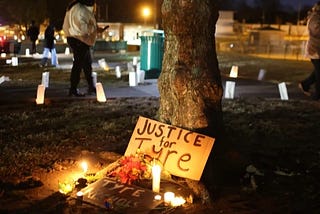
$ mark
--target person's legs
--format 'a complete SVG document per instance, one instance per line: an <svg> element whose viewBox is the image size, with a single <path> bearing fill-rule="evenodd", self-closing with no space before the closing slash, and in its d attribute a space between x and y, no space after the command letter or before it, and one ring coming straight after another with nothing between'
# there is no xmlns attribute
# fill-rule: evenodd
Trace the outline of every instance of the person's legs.
<svg viewBox="0 0 320 214"><path fill-rule="evenodd" d="M57 66L58 62L57 64L58 61L57 60L56 50L57 49L53 48L51 50L51 65L53 66Z"/></svg>
<svg viewBox="0 0 320 214"><path fill-rule="evenodd" d="M70 81L70 88L69 95L73 95L77 96L80 95L77 89L77 87L80 81L80 73L83 67L83 62L84 60L83 55L84 57L83 50L83 46L79 40L72 38L67 38L68 43L73 51L74 60L73 61L73 65L71 70Z"/></svg>
<svg viewBox="0 0 320 214"><path fill-rule="evenodd" d="M36 41L32 41L32 51L31 49L32 54L35 54L36 52Z"/></svg>
<svg viewBox="0 0 320 214"><path fill-rule="evenodd" d="M93 83L92 72L92 59L90 49L90 47L89 46L85 52L84 58L84 62L83 66L85 77L87 81L88 85L88 94L96 93L96 91L95 87Z"/></svg>
<svg viewBox="0 0 320 214"><path fill-rule="evenodd" d="M41 62L40 65L41 66L45 66L47 62L49 55L49 50L50 52L49 48L44 48L44 49Z"/></svg>
<svg viewBox="0 0 320 214"><path fill-rule="evenodd" d="M309 92L311 85L315 83L315 75L316 65L314 63L314 59L311 59L311 61L314 67L314 70L312 72L307 78L300 82L299 87L303 92L305 94L308 96L309 96L312 94Z"/></svg>
<svg viewBox="0 0 320 214"><path fill-rule="evenodd" d="M314 66L315 69L313 73L314 73L315 90L315 91L312 98L316 100L319 100L320 98L320 59L313 59L312 62Z"/></svg>

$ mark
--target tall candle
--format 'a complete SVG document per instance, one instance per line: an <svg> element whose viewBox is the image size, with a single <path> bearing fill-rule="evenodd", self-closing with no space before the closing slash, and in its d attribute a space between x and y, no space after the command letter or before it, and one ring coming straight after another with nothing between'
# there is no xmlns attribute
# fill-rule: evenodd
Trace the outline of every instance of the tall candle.
<svg viewBox="0 0 320 214"><path fill-rule="evenodd" d="M155 192L160 192L160 181L161 173L161 169L160 165L153 165L152 168L152 190Z"/></svg>

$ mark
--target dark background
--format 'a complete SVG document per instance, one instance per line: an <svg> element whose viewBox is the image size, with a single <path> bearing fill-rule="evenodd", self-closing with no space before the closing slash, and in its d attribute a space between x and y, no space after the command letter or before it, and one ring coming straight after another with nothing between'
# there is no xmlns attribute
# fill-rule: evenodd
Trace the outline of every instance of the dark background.
<svg viewBox="0 0 320 214"><path fill-rule="evenodd" d="M271 23L284 24L291 23L296 24L298 20L302 20L306 15L312 4L317 1L305 0L222 0L218 0L217 3L220 10L231 10L235 11L235 19L241 22L254 23L258 23L262 22L266 24ZM46 18L48 18L55 23L57 29L60 29L61 27L66 9L71 0L0 0L0 25L9 24L13 24L28 25L32 20L36 20L37 23L41 23ZM97 19L101 22L120 22L129 23L133 22L137 23L145 21L144 20L141 14L142 6L147 5L152 9L156 8L156 13L152 12L155 16L149 17L151 18L146 21L154 23L156 18L157 23L161 23L161 13L160 8L163 0L96 0L97 4Z"/></svg>

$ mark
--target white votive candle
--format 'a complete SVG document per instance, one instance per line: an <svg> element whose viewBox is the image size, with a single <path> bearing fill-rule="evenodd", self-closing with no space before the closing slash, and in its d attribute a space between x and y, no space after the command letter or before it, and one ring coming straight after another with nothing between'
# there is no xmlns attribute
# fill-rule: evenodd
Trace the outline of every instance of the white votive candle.
<svg viewBox="0 0 320 214"><path fill-rule="evenodd" d="M171 202L171 205L174 206L179 206L183 205L186 201L184 198L180 197L174 197Z"/></svg>
<svg viewBox="0 0 320 214"><path fill-rule="evenodd" d="M38 85L37 91L36 104L44 104L45 88L45 86L41 84L42 85Z"/></svg>
<svg viewBox="0 0 320 214"><path fill-rule="evenodd" d="M80 191L76 193L77 199L82 200L83 198L83 193L84 192Z"/></svg>
<svg viewBox="0 0 320 214"><path fill-rule="evenodd" d="M156 201L160 201L162 197L160 196L162 195L155 195L154 198Z"/></svg>
<svg viewBox="0 0 320 214"><path fill-rule="evenodd" d="M167 204L171 204L172 200L174 199L175 195L173 192L165 192L164 195L164 202Z"/></svg>

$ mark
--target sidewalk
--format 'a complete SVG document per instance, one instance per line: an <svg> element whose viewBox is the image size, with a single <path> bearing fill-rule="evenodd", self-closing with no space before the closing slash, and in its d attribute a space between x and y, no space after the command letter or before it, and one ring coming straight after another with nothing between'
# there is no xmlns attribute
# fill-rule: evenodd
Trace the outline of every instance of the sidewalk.
<svg viewBox="0 0 320 214"><path fill-rule="evenodd" d="M277 99L281 100L278 85L278 83L267 82L249 79L244 79L240 77L236 78L222 77L222 83L225 90L226 85L226 81L231 81L235 82L234 98L254 98ZM126 98L141 97L159 97L157 79L147 79L143 83L133 87L128 86L126 87L119 87L103 85L107 99L118 98L122 97ZM33 86L35 87L9 88L0 87L0 104L12 103L34 102L37 91L37 86ZM45 92L45 98L50 100L77 99L96 99L96 96L86 96L82 98L77 98L79 97L72 98L68 96L68 88L49 87ZM289 99L304 99L308 100L309 98L303 95L296 84L286 83L287 90ZM71 69L72 63L72 55L58 54L59 62L59 66L64 68ZM94 70L99 68L98 59L104 58L108 57L108 53L95 53L93 65L93 70ZM108 64L112 68L118 65L123 67L126 66L126 62L113 62ZM39 57L30 57L38 60ZM110 53L109 57L115 55ZM28 57L27 60L33 60ZM80 90L84 91L87 89L81 89Z"/></svg>
<svg viewBox="0 0 320 214"><path fill-rule="evenodd" d="M231 80L235 82L235 91L234 98L252 98L277 99L281 100L277 83L262 82L253 80L241 79L237 79L235 80ZM157 79L147 79L144 83L137 86L131 87L129 85L126 87L113 87L103 86L106 98L109 99L119 98L150 97L159 97ZM0 105L12 103L17 103L34 102L36 97L37 89L36 87L22 88L0 88ZM52 101L76 99L97 99L94 95L82 97L68 97L68 88L49 87L45 90L45 99L48 99ZM289 100L295 99L311 100L301 93L296 85L287 85L287 88ZM226 80L231 81L230 79L224 79L222 83L225 89ZM85 91L85 88L79 90Z"/></svg>

